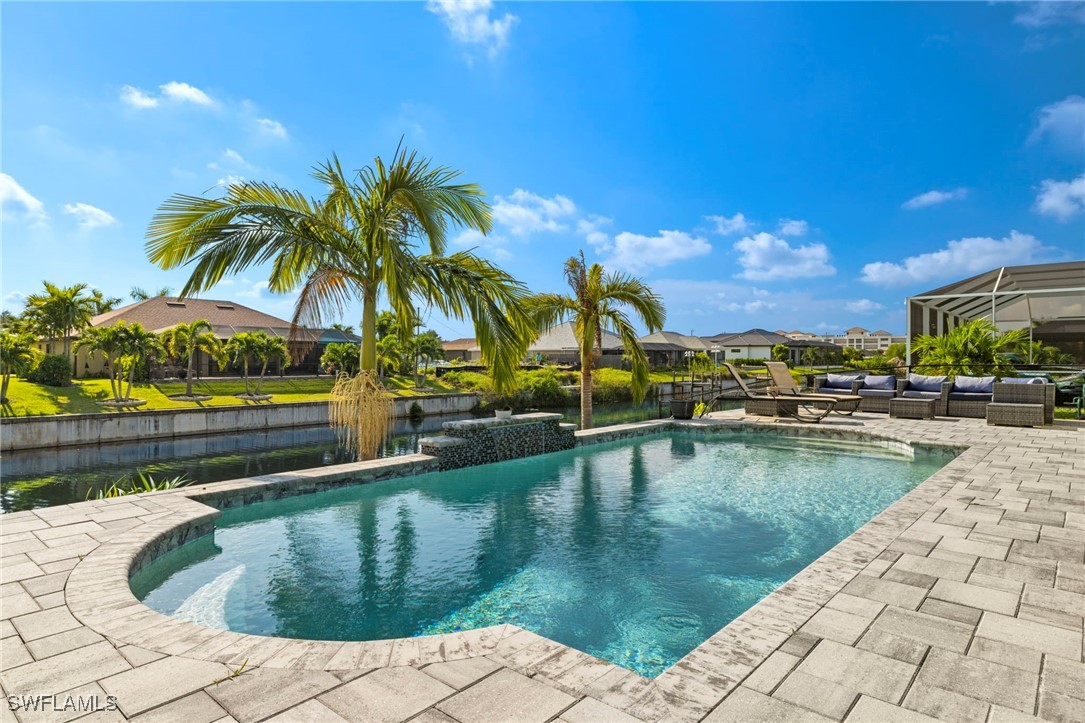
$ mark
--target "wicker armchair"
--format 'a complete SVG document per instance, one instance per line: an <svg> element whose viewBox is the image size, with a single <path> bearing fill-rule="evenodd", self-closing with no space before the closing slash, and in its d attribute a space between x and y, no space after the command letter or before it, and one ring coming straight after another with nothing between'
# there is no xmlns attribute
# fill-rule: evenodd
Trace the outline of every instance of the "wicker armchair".
<svg viewBox="0 0 1085 723"><path fill-rule="evenodd" d="M993 402L1001 404L1023 404L1042 405L1044 423L1050 425L1054 423L1054 415L1056 388L1054 384L1047 383L1041 384L1025 384L1001 382L994 384Z"/></svg>

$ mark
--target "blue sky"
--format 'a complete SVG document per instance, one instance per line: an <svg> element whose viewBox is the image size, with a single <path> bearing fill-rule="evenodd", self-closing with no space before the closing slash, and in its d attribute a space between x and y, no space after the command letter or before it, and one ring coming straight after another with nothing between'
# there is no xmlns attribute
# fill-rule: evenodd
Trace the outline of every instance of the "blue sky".
<svg viewBox="0 0 1085 723"><path fill-rule="evenodd" d="M230 178L260 179L319 194L308 170L333 152L354 169L393 152L399 138L485 188L494 204L496 225L490 237L457 236L452 248L476 248L538 291L562 290L562 261L582 247L590 259L640 275L665 297L669 329L706 334L759 327L834 331L856 325L902 333L904 296L1001 265L1085 258L1085 5L1078 3L495 3L490 2L293 4L3 3L2 11L3 306L15 311L44 278L62 284L85 282L120 297L132 287L181 286L185 272L163 272L145 260L143 234L157 206L174 192L209 194ZM232 299L287 318L294 298L269 295L264 269L253 269L203 296ZM429 316L430 325L446 338L469 334L469 325Z"/></svg>

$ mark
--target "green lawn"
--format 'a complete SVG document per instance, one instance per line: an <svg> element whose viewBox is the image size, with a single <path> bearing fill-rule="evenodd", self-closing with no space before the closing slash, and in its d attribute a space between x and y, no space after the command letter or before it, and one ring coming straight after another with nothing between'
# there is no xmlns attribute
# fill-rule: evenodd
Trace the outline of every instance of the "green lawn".
<svg viewBox="0 0 1085 723"><path fill-rule="evenodd" d="M2 407L3 417L107 412L112 414L117 412L97 403L112 398L109 381L104 379L76 380L71 387L58 388L35 384L12 378L8 394L9 402ZM133 388L133 396L148 402L138 409L145 410L250 405L258 403L239 399L234 395L244 392L244 384L239 381L205 381L197 381L193 386L194 393L213 396L211 400L204 402L186 402L169 399L169 395L176 395L185 393L185 384L181 382L138 384ZM258 404L318 401L327 401L333 383L331 379L312 379L268 378L261 387L261 393L274 394L272 400ZM426 382L425 391L413 390L414 382L411 377L389 377L385 383L394 396L413 396L459 391L430 377Z"/></svg>

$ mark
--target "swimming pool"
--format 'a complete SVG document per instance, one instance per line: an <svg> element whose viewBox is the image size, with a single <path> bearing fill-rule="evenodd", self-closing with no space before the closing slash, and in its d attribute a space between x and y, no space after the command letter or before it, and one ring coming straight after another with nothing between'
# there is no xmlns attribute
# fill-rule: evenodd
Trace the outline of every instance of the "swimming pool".
<svg viewBox="0 0 1085 723"><path fill-rule="evenodd" d="M203 624L244 633L327 640L370 640L448 632L510 622L650 677L657 675L941 467L949 458L918 453L914 457L872 445L829 443L763 433L701 435L672 432L474 468L391 480L225 510L214 533L157 558L131 579L133 591L151 608Z"/></svg>

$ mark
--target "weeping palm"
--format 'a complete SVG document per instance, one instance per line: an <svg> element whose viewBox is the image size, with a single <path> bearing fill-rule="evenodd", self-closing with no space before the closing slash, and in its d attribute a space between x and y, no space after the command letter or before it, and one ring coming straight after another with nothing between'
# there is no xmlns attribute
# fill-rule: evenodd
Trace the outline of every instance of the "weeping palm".
<svg viewBox="0 0 1085 723"><path fill-rule="evenodd" d="M924 335L917 338L912 349L919 359L917 371L928 374L967 375L1004 375L1013 373L1013 366L1002 354L1018 350L1028 340L1028 330L1020 329L1000 333L995 325L988 319L975 319L963 323L941 336Z"/></svg>
<svg viewBox="0 0 1085 723"><path fill-rule="evenodd" d="M226 363L226 356L221 342L214 334L212 325L206 319L199 319L189 323L180 323L162 333L162 341L169 354L176 359L187 358L186 385L185 397L193 397L193 388L195 361L196 354L200 351L207 353L221 365Z"/></svg>
<svg viewBox="0 0 1085 723"><path fill-rule="evenodd" d="M326 195L319 200L267 183L247 182L226 186L224 198L210 199L176 194L165 202L148 229L148 258L166 270L192 264L191 274L180 295L210 288L227 274L270 262L269 290L280 293L301 289L293 318L295 326L318 326L325 318L340 317L350 301L362 300L360 367L368 383L369 398L344 386L340 390L355 398L349 409L352 422L341 426L347 444L372 455L388 430L387 403L376 382L377 300L385 297L396 315L401 337L409 336L418 305L431 305L450 318L472 318L484 360L490 365L496 385L510 389L515 382L515 373L532 329L525 307L528 289L498 268L468 252L444 255L449 227L459 226L485 233L492 227L491 211L478 185L454 183L461 172L432 165L415 153L399 148L389 164L378 157L367 167L349 176L335 157L315 169L313 177L325 186ZM367 404L373 407L372 414L362 411Z"/></svg>
<svg viewBox="0 0 1085 723"><path fill-rule="evenodd" d="M532 301L532 309L539 329L548 329L572 319L574 333L578 343L581 363L581 422L584 429L592 428L592 378L596 350L601 352L603 332L617 334L632 363L632 392L636 401L641 401L647 391L649 371L647 357L637 340L636 330L623 307L628 307L652 333L661 329L665 320L665 310L661 299L639 279L622 273L606 272L600 264L586 265L582 251L580 256L569 258L565 265L565 277L573 291L572 295L546 294L537 295Z"/></svg>

